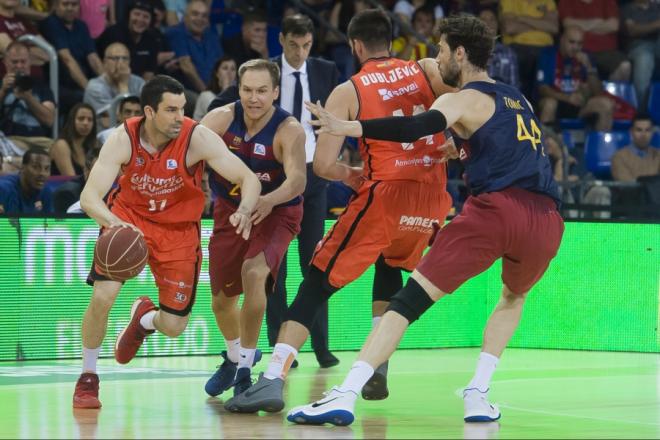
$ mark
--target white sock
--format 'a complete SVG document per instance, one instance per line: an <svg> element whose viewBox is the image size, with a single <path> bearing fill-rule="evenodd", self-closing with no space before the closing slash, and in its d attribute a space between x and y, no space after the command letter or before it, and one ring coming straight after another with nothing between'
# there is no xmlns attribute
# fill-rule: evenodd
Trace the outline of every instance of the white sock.
<svg viewBox="0 0 660 440"><path fill-rule="evenodd" d="M489 384L498 362L498 358L491 354L485 352L481 352L478 361L476 370L474 376L466 388L466 389L475 388L483 393L487 392L489 388Z"/></svg>
<svg viewBox="0 0 660 440"><path fill-rule="evenodd" d="M225 339L226 349L227 347L227 354L230 361L236 363L239 361L240 345L240 338L235 338L237 339L229 340Z"/></svg>
<svg viewBox="0 0 660 440"><path fill-rule="evenodd" d="M238 362L238 368L247 368L251 369L254 359L256 351L256 348L245 348L241 346L240 349L240 354Z"/></svg>
<svg viewBox="0 0 660 440"><path fill-rule="evenodd" d="M144 314L140 319L140 324L144 329L149 330L155 330L155 327L153 322L155 317L157 313L157 310L153 310Z"/></svg>
<svg viewBox="0 0 660 440"><path fill-rule="evenodd" d="M271 380L276 378L285 379L290 368L298 353L298 351L293 347L287 344L281 343L276 343L275 347L266 371L264 377Z"/></svg>
<svg viewBox="0 0 660 440"><path fill-rule="evenodd" d="M97 362L99 354L102 348L100 347L94 349L90 349L83 346L82 354L83 360L83 373L87 372L96 373Z"/></svg>
<svg viewBox="0 0 660 440"><path fill-rule="evenodd" d="M366 362L362 361L356 361L353 365L348 375L340 387L340 391L351 391L358 395L361 391L363 387L372 376L374 372L374 368Z"/></svg>
<svg viewBox="0 0 660 440"><path fill-rule="evenodd" d="M372 328L375 328L382 318L382 316L374 316L376 317L372 317Z"/></svg>

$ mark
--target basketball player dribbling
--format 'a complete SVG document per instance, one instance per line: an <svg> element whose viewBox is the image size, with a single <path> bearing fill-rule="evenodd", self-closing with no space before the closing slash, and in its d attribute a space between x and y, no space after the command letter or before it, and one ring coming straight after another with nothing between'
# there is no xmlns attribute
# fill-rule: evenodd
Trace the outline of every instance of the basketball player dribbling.
<svg viewBox="0 0 660 440"><path fill-rule="evenodd" d="M229 220L239 234L248 239L251 226L250 217L259 197L261 186L256 176L232 153L215 133L183 115L185 100L183 85L169 76L157 76L145 85L141 94L144 116L129 119L114 131L103 147L81 195L81 205L84 211L103 228L118 226L130 227L142 233L149 251L149 265L156 281L159 295L159 308L146 296L139 298L133 303L130 322L117 338L115 345L115 359L122 364L128 363L136 354L145 337L157 330L170 337L176 337L185 330L195 298L195 291L201 263L200 221L205 202L201 184L205 162L220 175L240 186L242 194L241 204ZM73 398L74 408L100 408L98 376L96 372L96 363L107 328L108 314L122 286L122 282L109 280L93 266L87 282L93 285L93 294L83 319L82 332L83 354L83 372L77 382ZM107 204L102 200L121 171L117 187L110 195Z"/></svg>

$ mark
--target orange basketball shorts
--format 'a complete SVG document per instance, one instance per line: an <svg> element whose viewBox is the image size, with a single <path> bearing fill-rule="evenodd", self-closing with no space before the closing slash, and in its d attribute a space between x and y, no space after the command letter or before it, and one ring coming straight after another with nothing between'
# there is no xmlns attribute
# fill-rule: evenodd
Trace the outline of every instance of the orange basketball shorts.
<svg viewBox="0 0 660 440"><path fill-rule="evenodd" d="M195 301L196 289L201 267L202 258L200 238L200 223L180 223L168 224L151 222L129 209L114 205L110 210L122 220L138 227L143 233L149 252L148 263L159 291L159 306L163 311L180 316L185 316L189 314ZM103 275L98 273L93 266L87 281L91 285L97 280L108 280Z"/></svg>
<svg viewBox="0 0 660 440"><path fill-rule="evenodd" d="M438 226L442 224L451 207L451 198L443 185L434 185L412 181L367 181L360 188L357 194L350 201L345 211L317 246L311 264L324 272L331 287L340 288L357 278L382 255L389 266L401 268L409 271L414 269Z"/></svg>

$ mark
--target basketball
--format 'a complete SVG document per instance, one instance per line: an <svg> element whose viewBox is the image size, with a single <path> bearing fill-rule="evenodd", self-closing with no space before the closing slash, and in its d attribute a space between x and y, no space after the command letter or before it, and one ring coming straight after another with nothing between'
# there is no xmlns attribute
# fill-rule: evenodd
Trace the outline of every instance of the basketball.
<svg viewBox="0 0 660 440"><path fill-rule="evenodd" d="M146 264L148 257L148 252L145 240L138 232L131 228L127 227L113 227L105 230L99 237L96 244L94 255L94 261L96 270L102 275L114 281L125 281L138 275L143 269Z"/></svg>

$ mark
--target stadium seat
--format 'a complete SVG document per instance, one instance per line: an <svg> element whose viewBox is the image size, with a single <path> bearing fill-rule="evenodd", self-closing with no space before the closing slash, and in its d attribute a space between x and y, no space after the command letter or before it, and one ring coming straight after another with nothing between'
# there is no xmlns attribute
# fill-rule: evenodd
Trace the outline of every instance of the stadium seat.
<svg viewBox="0 0 660 440"><path fill-rule="evenodd" d="M562 133L562 138L563 142L567 148L568 150L572 150L575 148L575 144L576 142L573 135L572 131L568 130L563 130Z"/></svg>
<svg viewBox="0 0 660 440"><path fill-rule="evenodd" d="M607 92L624 100L637 109L638 107L638 103L636 93L633 85L629 82L603 81L603 87ZM629 130L632 121L624 119L615 119L613 122L613 131Z"/></svg>
<svg viewBox="0 0 660 440"><path fill-rule="evenodd" d="M608 92L613 95L617 96L623 99L629 103L636 108L638 107L638 103L636 93L633 86L631 82L609 81L603 81L603 88Z"/></svg>
<svg viewBox="0 0 660 440"><path fill-rule="evenodd" d="M651 116L653 121L656 125L660 124L660 82L655 82L650 85L648 104L647 110Z"/></svg>
<svg viewBox="0 0 660 440"><path fill-rule="evenodd" d="M611 179L610 169L612 157L617 150L627 145L630 141L630 137L629 132L620 132L613 131L609 132L592 132L588 133L585 145L585 166L587 170L594 174L595 178L606 179Z"/></svg>
<svg viewBox="0 0 660 440"><path fill-rule="evenodd" d="M586 126L583 120L579 118L565 118L559 120L561 130L584 130Z"/></svg>

